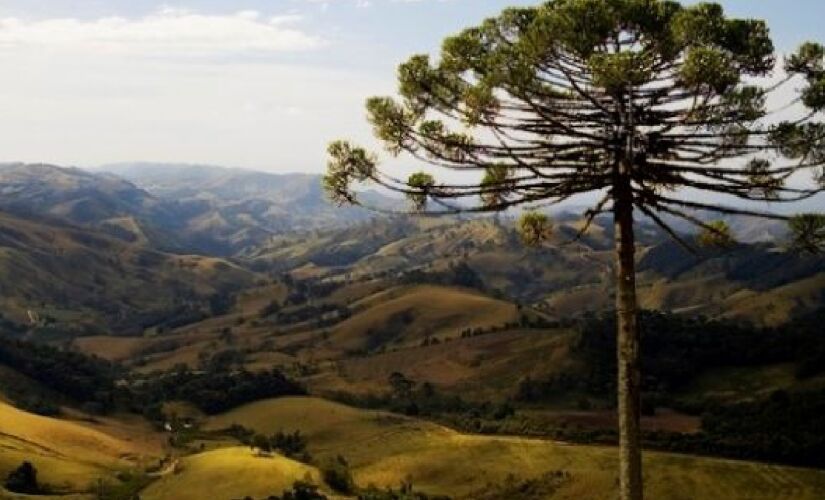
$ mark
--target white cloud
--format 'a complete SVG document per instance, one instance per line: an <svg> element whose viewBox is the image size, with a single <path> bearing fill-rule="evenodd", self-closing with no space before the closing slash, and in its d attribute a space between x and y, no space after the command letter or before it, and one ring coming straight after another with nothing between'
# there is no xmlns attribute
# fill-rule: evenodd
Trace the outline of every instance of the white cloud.
<svg viewBox="0 0 825 500"><path fill-rule="evenodd" d="M341 0L302 0L306 3L315 4L319 4L324 11L333 3L345 3ZM370 7L374 4L374 0L350 0L350 2L359 8L365 8ZM392 3L423 3L428 0L384 0L385 2ZM444 2L451 1L453 0L433 0L439 2Z"/></svg>
<svg viewBox="0 0 825 500"><path fill-rule="evenodd" d="M292 15L265 18L257 11L241 11L227 15L203 14L183 9L165 7L142 18L105 17L93 20L62 18L28 21L15 18L0 19L0 50L28 48L90 52L141 54L159 56L174 55L209 55L246 52L274 52L297 51L316 48L324 44L323 39L294 27L301 17Z"/></svg>
<svg viewBox="0 0 825 500"><path fill-rule="evenodd" d="M0 95L0 161L42 161L63 164L90 165L138 159L224 164L284 171L323 171L327 141L344 137L378 150L362 105L368 96L390 94L396 89L392 71L397 61L372 45L342 46L333 42L334 31L290 13L306 10L307 0L294 0L292 12L273 17L262 10L218 14L167 7L139 17L110 17L54 16L50 19L0 17L0 66L14 69L5 74ZM394 4L394 0L330 0L352 8ZM369 57L375 59L381 70L357 62Z"/></svg>
<svg viewBox="0 0 825 500"><path fill-rule="evenodd" d="M391 93L394 82L351 71L309 66L305 64L233 60L223 61L193 60L183 64L171 59L92 54L58 57L51 53L0 51L0 66L16 69L4 78L0 101L0 161L23 161L81 165L91 165L136 159L220 164L281 171L322 172L327 142L344 136L369 145L372 135L364 115L363 102L369 95Z"/></svg>

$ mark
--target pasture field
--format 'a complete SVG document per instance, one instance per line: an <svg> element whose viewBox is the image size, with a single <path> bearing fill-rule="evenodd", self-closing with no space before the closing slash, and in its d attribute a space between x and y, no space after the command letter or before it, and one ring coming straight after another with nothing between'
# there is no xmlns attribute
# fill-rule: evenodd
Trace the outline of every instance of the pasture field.
<svg viewBox="0 0 825 500"><path fill-rule="evenodd" d="M99 479L111 479L116 472L143 465L157 456L159 449L147 434L135 435L140 432L126 423L106 420L96 426L89 424L46 417L29 413L0 402L0 478L4 478L24 461L31 461L38 470L39 480L58 491L71 492L85 491Z"/></svg>
<svg viewBox="0 0 825 500"><path fill-rule="evenodd" d="M544 378L573 363L568 354L572 332L564 329L532 330L515 329L459 339L449 342L420 346L363 357L355 357L337 361L334 369L325 369L319 374L308 379L307 383L313 393L336 392L342 391L356 394L385 393L390 374L403 367L404 374L413 380L430 382L438 389L462 394L464 398L474 400L505 399L512 397L521 377Z"/></svg>
<svg viewBox="0 0 825 500"><path fill-rule="evenodd" d="M392 345L415 345L428 337L455 338L466 328L499 326L503 323L514 321L518 318L516 307L510 303L494 299L466 289L425 285L418 285L391 289L369 297L357 303L366 309L333 327L330 337L332 347L339 349L356 349L370 346L369 335L365 336L365 332L373 332L373 336L381 336L385 330L403 331L403 335L389 337L394 332L387 332L387 339L376 339L371 342Z"/></svg>
<svg viewBox="0 0 825 500"><path fill-rule="evenodd" d="M284 430L300 430L308 436L310 452L318 459L344 455L351 465L358 485L397 486L407 478L411 478L416 489L431 493L449 494L455 497L469 495L489 482L502 482L512 472L523 478L536 477L547 471L565 470L572 478L553 498L569 500L587 498L610 499L615 493L616 450L611 447L573 445L542 440L510 437L466 435L430 423L377 411L365 411L314 398L283 398L253 403L208 420L207 428L219 429L235 423L268 433ZM659 500L725 499L730 500L813 500L825 497L825 472L755 463L653 452L645 455L647 496Z"/></svg>
<svg viewBox="0 0 825 500"><path fill-rule="evenodd" d="M205 431L218 431L237 423L262 434L300 430L307 438L314 465L303 464L276 454L262 454L222 438L209 442L203 451L175 459L174 465L163 469L156 480L140 493L143 500L179 500L262 498L281 493L299 479L323 486L322 476L316 465L339 456L346 457L358 486L398 487L402 482L411 481L416 490L468 500L479 490L504 482L512 474L521 479L537 478L550 471L562 471L570 475L552 499L611 499L615 492L616 449L611 447L575 445L539 439L464 434L427 421L380 411L363 410L313 397L290 397L255 402L213 417L198 416ZM119 471L145 466L161 454L160 443L133 421L111 418L93 424L36 416L0 403L0 422L4 422L0 440L0 475L5 475L24 460L33 461L43 482L68 495L59 498L80 500L96 481L111 479ZM728 500L817 500L825 496L825 472L766 464L647 451L645 456L647 496L659 500L723 499ZM13 495L0 491L0 498L19 498Z"/></svg>
<svg viewBox="0 0 825 500"><path fill-rule="evenodd" d="M296 481L307 480L315 484L322 484L319 472L314 468L275 454L266 456L259 455L248 447L228 447L196 454L182 459L174 471L165 475L141 492L140 498L144 500L193 500L216 499L227 500L249 496L256 498L265 498L271 495L279 495Z"/></svg>

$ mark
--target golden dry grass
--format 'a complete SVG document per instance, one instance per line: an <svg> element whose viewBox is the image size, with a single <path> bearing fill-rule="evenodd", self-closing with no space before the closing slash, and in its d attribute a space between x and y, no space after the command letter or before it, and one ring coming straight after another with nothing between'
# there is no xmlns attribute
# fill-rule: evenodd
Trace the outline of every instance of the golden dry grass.
<svg viewBox="0 0 825 500"><path fill-rule="evenodd" d="M342 454L351 462L357 483L362 485L395 486L410 476L416 488L433 493L465 495L484 487L486 483L503 481L509 473L526 478L537 476L549 470L566 470L573 479L553 499L611 499L615 493L616 449L609 447L571 445L525 438L465 435L433 424L381 412L359 410L315 398L284 398L250 404L209 420L208 427L219 428L238 423L263 432L298 429L308 435L311 453L320 458ZM825 496L825 472L744 462L652 452L645 453L647 497L659 500L723 499L730 500L814 500Z"/></svg>
<svg viewBox="0 0 825 500"><path fill-rule="evenodd" d="M282 283L276 283L261 286L249 289L242 292L236 297L235 311L247 315L256 315L273 301L281 303L286 299L289 291L286 285Z"/></svg>
<svg viewBox="0 0 825 500"><path fill-rule="evenodd" d="M664 279L659 279L639 289L640 305L643 309L657 310L677 310L689 307L704 309L717 309L725 299L735 293L741 286L726 279L719 275L691 279L684 279L676 281L671 281Z"/></svg>
<svg viewBox="0 0 825 500"><path fill-rule="evenodd" d="M140 438L128 435L122 424L102 423L99 430L88 425L31 414L0 402L0 477L4 477L25 460L32 462L38 470L40 480L64 491L75 492L84 490L96 479L110 477L113 471L138 465L150 457L152 448ZM118 430L120 436L116 437L105 432Z"/></svg>
<svg viewBox="0 0 825 500"><path fill-rule="evenodd" d="M741 291L726 299L724 306L725 316L739 318L754 319L770 326L778 325L792 319L794 312L800 307L809 310L821 305L822 294L825 289L825 272L764 292L757 292L746 290Z"/></svg>
<svg viewBox="0 0 825 500"><path fill-rule="evenodd" d="M112 361L120 361L128 359L136 355L140 350L148 345L151 341L142 337L125 337L103 336L89 336L74 339L73 343L76 348L85 353L94 355Z"/></svg>
<svg viewBox="0 0 825 500"><path fill-rule="evenodd" d="M549 295L544 301L549 311L561 317L567 317L587 311L599 311L609 309L611 302L611 296L603 285L584 285L570 289L562 290Z"/></svg>
<svg viewBox="0 0 825 500"><path fill-rule="evenodd" d="M315 484L320 484L321 480L317 469L274 454L270 456L261 456L247 447L229 447L197 454L182 459L177 471L164 476L141 492L141 500L197 500L214 499L226 500L250 496L254 498L265 498L274 494L280 495L284 490L290 488L295 481L308 479Z"/></svg>
<svg viewBox="0 0 825 500"><path fill-rule="evenodd" d="M33 498L37 500L95 500L94 495L82 493L74 494L37 495L36 498L30 495L16 494L8 491L1 487L0 488L0 499L5 500L32 500Z"/></svg>
<svg viewBox="0 0 825 500"><path fill-rule="evenodd" d="M461 331L467 328L498 326L516 320L518 312L513 304L491 298L467 289L427 285L418 285L395 288L373 295L357 303L366 309L332 328L331 340L334 346L340 349L356 349L365 346L369 330L378 331L387 326L394 316L405 314L413 320L403 326L403 338L392 339L400 344L413 345L430 336L442 338L458 337Z"/></svg>
<svg viewBox="0 0 825 500"><path fill-rule="evenodd" d="M364 357L358 357L337 361L335 365L322 367L322 372L306 381L313 393L341 391L356 393L373 393L386 391L389 374L399 371L411 379L433 383L438 388L460 393L471 399L508 398L520 379L527 376L537 379L545 377L570 365L571 361L567 353L571 331L561 330L523 330L503 331L426 346L411 348Z"/></svg>

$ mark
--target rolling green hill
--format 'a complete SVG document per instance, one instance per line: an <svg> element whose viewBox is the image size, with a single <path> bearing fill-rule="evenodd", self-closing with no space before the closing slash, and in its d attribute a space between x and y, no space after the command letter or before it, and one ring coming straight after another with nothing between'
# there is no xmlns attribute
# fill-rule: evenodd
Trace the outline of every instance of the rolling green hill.
<svg viewBox="0 0 825 500"><path fill-rule="evenodd" d="M553 241L540 249L526 249L516 237L513 220L389 219L373 221L370 225L333 231L280 236L244 255L256 268L297 269L297 276L349 282L378 277L393 277L415 273L418 281L426 281L459 265L466 267L477 276L479 285L486 293L537 307L557 318L576 316L586 311L602 311L612 307L611 284L613 257L610 247L611 231L608 221L598 220L582 240L574 240L582 221L568 215L558 216ZM801 255L789 251L778 243L743 243L729 250L700 249L696 254L689 253L664 235L642 223L639 253L639 294L643 306L651 309L733 317L765 324L778 324L823 304L823 289L819 275L825 271L825 258Z"/></svg>
<svg viewBox="0 0 825 500"><path fill-rule="evenodd" d="M221 259L189 255L173 255L123 241L96 231L51 221L24 219L0 212L0 303L3 317L21 331L34 330L36 335L61 337L61 332L80 334L102 333L119 335L142 332L144 328L187 315L210 314L210 299L252 285L255 274Z"/></svg>
<svg viewBox="0 0 825 500"><path fill-rule="evenodd" d="M136 439L135 434L124 433L122 424L111 422L94 425L40 416L21 411L0 401L0 421L2 425L0 432L0 477L5 478L9 472L25 461L31 461L39 471L40 481L51 486L58 492L81 492L91 488L98 479L113 479L117 471L146 465L160 453L160 446L152 442L151 433L147 425L136 429L149 439Z"/></svg>
<svg viewBox="0 0 825 500"><path fill-rule="evenodd" d="M319 175L281 175L216 167L155 164L131 164L111 166L92 171L41 164L0 164L0 210L20 215L36 215L99 230L128 242L149 244L155 248L182 253L198 253L219 256L230 256L248 247L262 244L274 235L295 229L326 228L365 221L373 215L364 209L338 209L324 199ZM380 203L393 203L376 193L365 194Z"/></svg>
<svg viewBox="0 0 825 500"><path fill-rule="evenodd" d="M374 216L369 211L358 208L339 208L326 201L321 187L320 176L305 174L275 174L264 172L211 166L149 163L128 163L105 166L95 171L112 174L131 182L155 196L176 212L186 244L193 248L219 255L231 255L250 247L265 243L270 238L287 231L314 229L328 229L365 221ZM376 193L365 193L366 197L380 205L392 205L393 201Z"/></svg>
<svg viewBox="0 0 825 500"><path fill-rule="evenodd" d="M536 478L549 471L566 471L571 479L560 487L553 499L608 498L614 489L615 450L609 447L574 446L548 441L518 438L464 435L436 425L380 412L364 411L312 398L284 398L247 405L210 420L206 427L217 429L237 423L261 432L298 429L307 435L311 453L320 458L343 454L351 465L358 484L396 487L406 478L410 477L415 488L428 492L470 498L488 483L501 483L511 474L524 478ZM703 498L748 499L816 499L825 492L825 476L823 472L733 461L689 457L653 452L646 455L647 493L650 498L666 500Z"/></svg>
<svg viewBox="0 0 825 500"><path fill-rule="evenodd" d="M416 273L443 273L460 264L474 272L485 293L536 306L557 317L568 317L586 310L603 310L611 306L612 229L608 219L597 219L588 232L575 240L583 222L573 214L557 213L553 240L541 249L526 250L515 235L513 220L380 218L358 225L369 217L362 209L338 210L323 200L318 177L302 175L276 175L259 172L189 165L129 164L106 167L93 173L45 165L0 165L1 208L14 213L47 217L57 226L64 220L150 250L235 256L240 265L265 272L291 272L300 279L325 277L338 281ZM696 255L687 253L658 230L640 220L639 242L640 296L646 308L736 317L774 325L823 303L818 275L825 272L825 259L795 256L776 243L781 232L776 227L754 225L752 219L734 218L729 221L746 242L728 251L703 251Z"/></svg>
<svg viewBox="0 0 825 500"><path fill-rule="evenodd" d="M265 498L291 488L296 481L305 481L322 485L321 473L315 468L278 455L270 456L261 456L247 447L228 447L196 454L185 458L180 462L176 472L166 475L141 492L140 497L147 500L201 500L205 498L228 499L250 496L254 498Z"/></svg>
<svg viewBox="0 0 825 500"><path fill-rule="evenodd" d="M64 351L29 350L0 364L0 477L30 455L49 483L80 494L97 478L111 479L125 470L147 472L145 460L169 454L174 467L156 472L141 498L203 498L209 492L232 498L277 494L301 478L320 485L324 461L343 454L361 486L397 487L411 477L417 490L475 499L479 491L503 488L510 471L558 490L555 498L604 498L613 488L615 426L613 325L603 313L612 309L612 229L609 220L598 218L587 234L575 239L584 222L575 215L557 213L552 241L540 248L526 249L515 235L513 219L372 217L361 211L339 212L322 200L317 178L187 166L130 165L95 173L49 166L7 165L0 172L0 336L46 343ZM688 253L640 220L639 291L644 313L645 439L655 449L818 466L822 442L816 418L825 399L818 315L825 301L825 259L788 252L776 239L777 228L734 223L749 241L730 248ZM650 451L647 456L651 498L820 498L825 482L818 471ZM226 428L234 423L265 433L299 429L308 436L312 463L255 453ZM209 418L203 415L272 394L266 373L286 375L294 395L308 392L317 397L258 401ZM91 361L65 350L95 354L112 362ZM57 360L48 367L30 356ZM20 408L63 417L36 416ZM92 417L90 408L112 414Z"/></svg>

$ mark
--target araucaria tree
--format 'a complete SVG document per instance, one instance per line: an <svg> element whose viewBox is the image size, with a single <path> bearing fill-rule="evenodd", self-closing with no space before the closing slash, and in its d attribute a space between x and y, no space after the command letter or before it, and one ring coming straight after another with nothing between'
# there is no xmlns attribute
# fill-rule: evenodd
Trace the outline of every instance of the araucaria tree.
<svg viewBox="0 0 825 500"><path fill-rule="evenodd" d="M639 342L634 260L634 212L654 221L678 241L687 244L667 223L675 218L685 219L724 242L729 236L724 225L704 222L703 211L783 219L778 214L747 209L748 204L729 202L736 199L794 203L825 190L825 122L820 121L825 105L825 47L815 43L804 44L795 54L778 57L764 21L727 18L719 5L707 3L687 7L670 0L551 0L535 7L513 8L445 40L439 60L416 54L399 67L399 99L380 97L368 99L367 110L376 135L393 155L405 153L430 165L461 172L450 182L440 182L427 171L402 179L378 169L377 156L346 142L331 143L325 187L335 202L360 204L355 185L369 181L406 195L416 211L445 213L464 211L499 211L521 205L533 207L557 203L583 193L596 192L601 200L585 213L588 222L601 213L613 213L616 256L616 311L618 318L618 403L620 444L620 498L642 499ZM811 214L790 219L798 246L815 250L825 243L825 219ZM528 212L519 225L529 243L538 243L548 233L549 221L539 212Z"/></svg>

